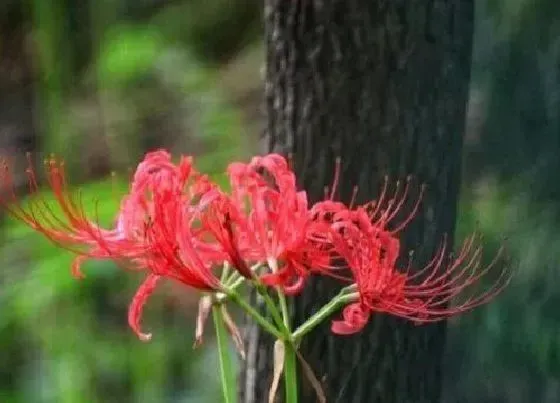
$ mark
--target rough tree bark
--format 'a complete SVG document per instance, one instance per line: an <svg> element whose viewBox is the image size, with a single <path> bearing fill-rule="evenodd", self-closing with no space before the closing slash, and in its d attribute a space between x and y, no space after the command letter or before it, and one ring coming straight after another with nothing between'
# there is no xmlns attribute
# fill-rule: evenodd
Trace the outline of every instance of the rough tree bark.
<svg viewBox="0 0 560 403"><path fill-rule="evenodd" d="M383 177L402 178L409 174L428 186L420 213L403 235L404 247L415 250L414 265L421 268L446 233L453 234L461 167L461 153L470 75L474 9L473 0L265 0L266 65L267 149L273 151L293 154L295 168L301 184L315 200L322 198L324 185L331 184L334 158L341 155L343 165L340 197L347 200L355 184L359 185L361 201L376 197ZM417 327L383 315L375 315L365 331L353 337L332 336L328 323L308 336L301 351L324 384L328 402L361 403L439 402L442 377L441 363L446 331L445 324ZM260 403L266 401L272 370L272 341L249 324L246 333L248 356L240 378L242 403ZM293 313L295 322L300 323L334 294L335 285L323 279L316 279L296 301ZM301 402L316 401L313 390L304 384L301 389Z"/></svg>

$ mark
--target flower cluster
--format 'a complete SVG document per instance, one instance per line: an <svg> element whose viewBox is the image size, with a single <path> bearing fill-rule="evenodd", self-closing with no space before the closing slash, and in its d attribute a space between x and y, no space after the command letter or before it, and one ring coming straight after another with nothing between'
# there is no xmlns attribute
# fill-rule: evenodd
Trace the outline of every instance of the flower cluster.
<svg viewBox="0 0 560 403"><path fill-rule="evenodd" d="M231 189L228 193L194 168L192 158L182 157L176 165L166 151L160 150L147 154L136 170L129 191L122 199L114 228L106 229L87 217L83 210L79 196L69 192L65 181L64 164L52 158L46 161L47 178L58 205L57 212L37 194L38 184L32 166L27 170L31 192L37 195L24 208L15 196L11 174L5 163L1 174L0 205L13 216L56 243L77 255L71 270L76 277L83 277L80 268L85 259L111 259L128 268L146 273L146 277L133 299L129 311L129 324L142 340L151 337L140 330L140 320L144 304L162 278L170 279L206 293L228 295L235 284L246 282L262 287L272 287L288 296L300 293L310 275L331 276L352 291L342 312L342 319L333 321L332 332L339 334L350 334L360 331L375 312L387 313L418 323L438 321L485 303L503 289L509 279L507 271L501 271L493 285L484 292L469 294L469 289L495 265L481 266L482 251L474 235L467 239L456 257L450 257L445 240L431 261L423 269L412 269L412 263L400 268L401 244L398 235L419 210L422 192L408 215L395 225L396 218L402 215L410 190L410 180L397 185L395 192L389 193L387 181L378 199L362 205L346 204L334 200L332 193L318 203L310 204L305 191L298 190L295 175L285 158L276 154L255 157L248 163L233 162L227 169ZM462 302L456 303L457 296L464 296Z"/></svg>

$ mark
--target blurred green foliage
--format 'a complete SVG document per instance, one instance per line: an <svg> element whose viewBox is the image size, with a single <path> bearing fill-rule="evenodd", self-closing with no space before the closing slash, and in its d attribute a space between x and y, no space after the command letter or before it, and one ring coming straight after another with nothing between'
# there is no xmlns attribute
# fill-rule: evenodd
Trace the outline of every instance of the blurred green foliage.
<svg viewBox="0 0 560 403"><path fill-rule="evenodd" d="M559 2L551 0L499 0L477 2L477 28L475 38L470 126L465 151L465 179L463 184L458 233L464 234L477 228L485 235L486 254L491 257L501 243L505 244L509 263L515 270L515 275L508 289L492 303L452 323L450 328L447 363L446 402L472 402L523 403L529 401L552 403L560 400L560 320L558 283L560 279L560 166L558 156L560 149L560 79Z"/></svg>
<svg viewBox="0 0 560 403"><path fill-rule="evenodd" d="M150 71L161 50L165 48L165 38L161 37L160 33L156 28L142 25L123 24L119 24L109 28L105 34L98 58L98 78L103 84L112 86L117 85L121 86L132 81L136 81L141 75Z"/></svg>

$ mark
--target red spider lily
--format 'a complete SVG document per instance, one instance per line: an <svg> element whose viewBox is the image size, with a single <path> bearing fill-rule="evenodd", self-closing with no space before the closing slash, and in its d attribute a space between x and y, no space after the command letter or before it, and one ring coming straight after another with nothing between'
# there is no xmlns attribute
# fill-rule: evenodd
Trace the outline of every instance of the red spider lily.
<svg viewBox="0 0 560 403"><path fill-rule="evenodd" d="M140 331L140 321L144 304L149 297L154 292L157 281L163 277L174 280L186 285L202 291L217 291L221 289L220 279L213 272L214 265L220 262L210 258L216 258L215 250L203 248L202 242L196 238L193 232L193 224L201 213L204 205L213 197L210 192L200 197L200 206L189 206L185 204L183 199L159 193L154 204L153 221L147 229L146 238L152 252L145 259L144 263L150 273L138 290L129 308L129 323L140 339L145 341L151 339L151 335Z"/></svg>
<svg viewBox="0 0 560 403"><path fill-rule="evenodd" d="M223 263L227 255L219 249L197 236L195 225L196 221L200 220L205 210L219 195L218 189L214 189L201 196L197 205L191 206L182 198L178 198L171 195L159 195L154 212L153 221L146 231L146 238L153 251L149 256L146 264L152 273L174 279L184 284L200 290L210 291L220 289L219 280L212 271L214 266Z"/></svg>
<svg viewBox="0 0 560 403"><path fill-rule="evenodd" d="M137 258L146 254L145 229L153 209L153 201L150 196L155 187L162 188L171 187L178 192L184 185L192 171L191 159L183 158L178 167L172 164L169 154L162 150L147 154L138 167L131 188L131 193L123 198L114 230L107 230L102 228L86 216L79 195L72 195L68 190L65 177L64 164L52 157L45 161L48 185L51 189L60 213L56 212L38 193L38 184L35 173L30 163L26 171L29 179L30 193L36 197L31 198L28 207L24 208L19 202L15 194L11 172L5 163L1 174L2 184L9 197L0 198L0 205L10 214L42 234L56 244L79 255L72 265L72 272L77 277L82 277L80 266L86 258L95 258L126 259L138 262Z"/></svg>
<svg viewBox="0 0 560 403"><path fill-rule="evenodd" d="M261 157L254 157L249 164L233 163L227 168L232 186L232 193L228 226L232 232L236 232L235 246L246 261L267 263L273 272L261 275L261 281L267 285L280 286L286 294L297 294L303 287L305 278L314 270L320 270L328 266L330 258L323 250L316 248L310 240L310 233L319 231L315 228L319 225L312 220L309 211L306 192L297 190L295 176L284 157L277 154L271 154ZM241 273L246 276L250 273Z"/></svg>
<svg viewBox="0 0 560 403"><path fill-rule="evenodd" d="M227 254L215 244L206 241L200 228L207 210L220 199L221 193L217 187L209 181L207 177L200 175L192 169L191 160L184 157L178 167L169 163L169 156L161 152L148 162L157 162L139 167L131 191L131 196L139 200L138 205L142 207L148 219L144 232L147 253L142 259L142 263L150 272L134 298L129 311L129 324L142 340L149 340L151 335L140 332L140 322L143 305L155 289L156 282L162 277L168 278L202 291L217 291L221 289L220 281L213 271L214 267L223 263L227 258ZM157 169L159 164L163 164L163 169Z"/></svg>
<svg viewBox="0 0 560 403"><path fill-rule="evenodd" d="M30 162L26 172L28 179L30 192L33 197L29 200L27 208L23 207L16 196L13 183L13 178L7 164L3 162L3 170L0 174L2 189L7 196L0 196L0 205L11 215L43 235L54 243L79 255L72 265L72 272L77 277L81 277L79 267L85 258L111 258L111 245L117 244L122 248L132 248L130 241L123 236L119 224L115 230L105 230L87 218L83 210L80 195L72 196L68 191L65 178L64 163L57 161L54 157L50 157L45 163L48 183L52 191L60 213L55 212L53 208L38 192L39 188L35 173ZM122 209L126 208L125 202Z"/></svg>
<svg viewBox="0 0 560 403"><path fill-rule="evenodd" d="M339 334L350 334L360 331L365 325L373 312L386 313L410 320L417 324L441 321L449 317L468 311L489 301L505 288L510 278L507 271L503 270L496 281L484 292L468 294L470 287L474 285L492 269L501 254L501 250L489 265L481 268L482 248L474 245L477 236L473 235L465 241L460 252L455 259L447 259L445 240L434 258L420 271L411 274L410 266L403 272L398 271L396 264L399 252L399 241L395 238L384 239L366 234L353 225L340 223L347 237L341 236L337 230L334 234L335 247L347 263L353 275L360 298L343 310L343 319L332 323L332 332ZM453 299L466 295L461 303L453 304Z"/></svg>
<svg viewBox="0 0 560 403"><path fill-rule="evenodd" d="M158 279L164 276L200 290L214 290L219 288L219 282L211 270L212 263L224 259L224 253L215 246L198 239L193 228L207 205L216 197L217 191L208 179L194 171L191 158L182 158L178 165L173 164L167 152L160 150L147 154L136 170L131 186L130 193L123 198L115 227L111 230L103 229L86 217L79 197L73 197L67 189L63 163L51 158L46 161L48 183L55 197L60 213L56 212L38 193L38 184L32 167L27 168L30 190L34 196L26 209L19 203L14 191L12 175L5 163L1 178L8 197L0 197L0 205L13 216L59 245L79 255L72 264L73 275L81 276L80 265L87 258L123 260L133 263L133 267L150 273L137 292L130 306L129 323L141 339L148 339L149 335L140 332L139 323L143 305L154 290Z"/></svg>
<svg viewBox="0 0 560 403"><path fill-rule="evenodd" d="M365 235L377 239L382 249L398 247L399 243L395 236L410 223L417 213L426 187L421 185L419 194L409 213L402 214L410 192L411 176L407 177L403 187L402 181L397 181L394 192L390 194L388 187L388 177L385 177L380 196L376 199L360 205L356 204L356 199L358 192L358 186L354 187L349 205L334 200L340 178L341 166L341 158L336 158L335 169L332 186L325 188L325 199L313 205L311 209L311 215L314 221L319 223L328 224L331 230L335 227L339 236L343 237L345 242L351 245L353 241L346 236L346 224L350 223L361 231ZM311 235L312 240L327 249L332 249L333 241L330 236L330 231L322 231ZM331 265L331 274L334 270L347 268L347 264L339 260L338 264ZM337 278L346 281L352 281L347 277L338 274ZM341 257L331 251L333 258ZM337 244L341 245L340 238Z"/></svg>
<svg viewBox="0 0 560 403"><path fill-rule="evenodd" d="M245 278L252 279L254 274L249 267L246 258L248 253L246 239L241 238L249 232L246 227L241 229L240 226L244 224L239 211L230 198L226 194L220 193L208 207L207 211L201 219L200 231L200 235L214 240L224 253L224 260L226 260Z"/></svg>

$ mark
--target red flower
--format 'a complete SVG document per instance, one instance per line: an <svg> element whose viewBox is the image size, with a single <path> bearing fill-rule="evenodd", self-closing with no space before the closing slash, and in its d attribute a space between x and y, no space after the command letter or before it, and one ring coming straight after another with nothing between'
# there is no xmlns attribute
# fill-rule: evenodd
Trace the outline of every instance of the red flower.
<svg viewBox="0 0 560 403"><path fill-rule="evenodd" d="M359 300L347 306L343 312L343 320L333 322L332 331L339 334L350 334L360 331L365 325L373 312L386 313L410 320L418 324L439 321L472 309L487 302L499 293L509 283L509 276L506 271L502 271L492 286L484 292L468 294L461 303L452 304L454 299L462 296L483 277L489 272L499 258L499 254L489 266L481 268L480 264L482 251L481 247L474 247L475 239L474 235L466 240L458 256L454 259L447 259L445 241L436 255L422 270L411 274L410 266L403 272L399 271L396 266L399 250L399 241L395 238L387 238L372 236L352 225L340 224L345 232L345 238L336 231L334 236L337 250L346 261L353 275L359 295Z"/></svg>
<svg viewBox="0 0 560 403"><path fill-rule="evenodd" d="M27 208L22 207L15 195L11 173L5 163L1 178L8 197L0 197L0 204L13 216L44 235L53 242L79 255L72 265L72 272L77 276L81 276L80 265L87 258L123 260L133 263L133 268L149 271L149 275L136 294L130 307L129 322L133 330L144 340L150 336L140 332L139 323L143 305L155 288L157 281L164 276L200 290L217 290L220 286L219 281L212 271L214 263L225 261L226 256L220 248L199 238L196 229L207 206L220 195L215 186L205 177L194 171L191 158L182 158L178 165L173 164L167 152L160 150L147 154L136 170L129 193L123 198L114 229L110 230L103 229L86 217L79 197L73 197L67 189L63 163L51 158L46 162L48 182L58 205L59 215L38 193L38 184L31 165L27 171L31 193L35 196L31 199Z"/></svg>
<svg viewBox="0 0 560 403"><path fill-rule="evenodd" d="M314 222L322 224L319 229L310 235L310 239L325 250L329 250L332 261L328 274L344 281L353 281L349 277L335 273L348 267L347 263L340 260L340 254L332 244L337 243L339 248L344 245L351 246L354 241L347 236L348 225L355 227L364 235L375 238L380 242L381 247L388 248L397 248L397 255L399 244L396 235L414 218L417 213L424 194L425 187L421 185L419 194L409 212L402 214L410 191L411 176L407 178L403 188L402 182L397 181L394 192L389 195L388 186L388 177L385 178L380 196L376 199L360 205L356 205L356 198L358 194L358 186L354 187L351 202L347 205L334 199L340 178L341 166L341 160L337 157L332 187L325 189L325 199L313 205L310 212ZM333 228L338 235L335 242L331 236ZM328 228L325 232L325 224Z"/></svg>
<svg viewBox="0 0 560 403"><path fill-rule="evenodd" d="M462 296L494 267L501 251L489 266L480 268L482 248L474 246L476 236L469 237L456 259L447 259L445 241L431 262L418 272L411 273L410 266L403 272L396 267L400 251L400 242L396 235L416 216L424 190L422 185L419 196L408 215L402 213L409 193L410 181L408 177L404 189L398 181L394 193L388 197L388 183L386 178L380 197L376 200L353 208L353 200L348 207L339 202L333 201L334 191L326 195L326 200L315 205L312 210L315 220L332 224L328 236L320 235L318 239L331 244L342 259L338 266L350 269L352 280L356 285L359 297L357 301L350 304L343 310L343 319L332 322L332 332L339 334L350 334L360 331L367 323L372 312L384 312L419 323L439 321L474 308L489 301L507 285L510 276L503 270L496 281L487 291L468 296L461 302L448 306L458 297ZM338 180L339 165L337 165L334 188Z"/></svg>
<svg viewBox="0 0 560 403"><path fill-rule="evenodd" d="M28 177L30 193L34 196L29 200L27 209L22 206L15 193L12 176L7 164L3 162L3 172L0 172L0 176L3 193L8 196L0 196L0 205L11 215L46 237L56 244L79 255L72 265L72 272L77 277L82 277L79 267L85 258L111 258L111 250L114 244L119 244L123 249L126 245L131 248L129 240L123 237L119 226L112 230L106 230L87 218L83 210L80 195L72 196L67 189L63 162L57 161L54 157L50 157L45 163L48 183L52 191L58 206L59 214L38 192L39 188L35 173L30 162L26 172Z"/></svg>
<svg viewBox="0 0 560 403"><path fill-rule="evenodd" d="M228 225L235 234L234 245L245 261L267 263L273 272L261 275L262 283L281 287L288 294L295 294L302 289L306 277L313 271L328 266L329 256L313 244L310 237L318 224L311 219L306 192L297 190L295 174L291 171L286 160L278 154L271 154L261 157L254 157L249 164L235 163L229 165L228 172L232 187L232 193Z"/></svg>
<svg viewBox="0 0 560 403"><path fill-rule="evenodd" d="M222 265L228 256L217 245L204 239L199 229L207 211L221 196L219 189L204 176L197 173L192 167L191 159L183 158L178 166L173 165L167 153L159 152L147 156L143 164L139 165L131 190L130 198L134 199L137 212L132 209L128 212L133 216L140 210L145 217L146 221L143 237L146 254L137 259L150 273L134 298L129 311L129 324L142 340L148 340L151 335L142 333L139 325L143 305L154 290L157 282L162 276L202 291L218 291L221 287L220 281L214 272L215 265Z"/></svg>
<svg viewBox="0 0 560 403"><path fill-rule="evenodd" d="M249 266L246 259L247 255L246 242L242 241L243 234L247 234L247 229L245 226L241 231L240 227L244 222L240 217L240 212L229 197L225 193L220 193L213 202L209 204L207 211L201 219L200 231L200 235L210 239L214 240L224 254L223 260L228 262L242 275L246 278L251 279L255 276Z"/></svg>
<svg viewBox="0 0 560 403"><path fill-rule="evenodd" d="M187 208L182 202L183 200L172 197L166 198L159 195L161 199L156 202L153 217L153 222L146 231L146 237L152 252L145 259L144 264L150 273L138 290L129 309L129 324L142 340L149 340L152 335L140 332L140 322L143 305L155 289L157 281L163 277L174 280L186 285L202 291L218 291L221 286L219 279L213 272L214 265L218 262L206 258L213 253L205 254L206 250L200 245L193 232L193 223L200 213L196 208Z"/></svg>

